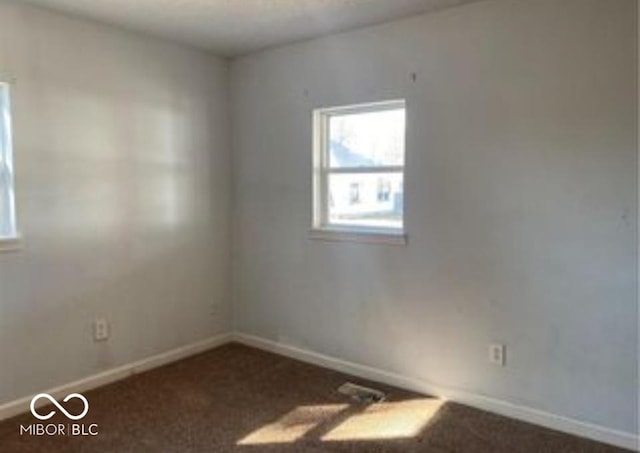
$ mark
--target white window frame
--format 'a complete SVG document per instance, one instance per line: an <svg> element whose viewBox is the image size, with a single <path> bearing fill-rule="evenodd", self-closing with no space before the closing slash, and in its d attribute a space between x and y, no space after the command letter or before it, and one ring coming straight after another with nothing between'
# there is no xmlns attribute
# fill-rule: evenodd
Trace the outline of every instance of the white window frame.
<svg viewBox="0 0 640 453"><path fill-rule="evenodd" d="M406 101L402 99L344 106L314 109L313 115L313 218L310 238L315 239L337 241L348 241L402 245L407 244L405 209L403 209L403 228L393 228L332 224L329 220L328 204L329 180L329 174L378 173L387 173L392 172L405 174L406 162L406 140L405 144L405 153L403 165L393 166L360 167L348 168L330 168L328 143L327 139L329 135L329 121L332 116L404 109L406 115ZM403 178L403 184L406 189L406 178Z"/></svg>
<svg viewBox="0 0 640 453"><path fill-rule="evenodd" d="M22 241L21 236L18 231L15 197L15 171L13 161L13 148L12 133L11 110L11 83L0 80L0 89L3 93L6 102L0 104L0 120L6 125L1 130L5 132L0 135L0 152L3 158L0 164L0 184L3 185L0 189L0 196L4 196L8 197L9 209L9 218L8 222L12 227L12 233L8 236L0 236L0 252L15 251L21 249L22 245Z"/></svg>

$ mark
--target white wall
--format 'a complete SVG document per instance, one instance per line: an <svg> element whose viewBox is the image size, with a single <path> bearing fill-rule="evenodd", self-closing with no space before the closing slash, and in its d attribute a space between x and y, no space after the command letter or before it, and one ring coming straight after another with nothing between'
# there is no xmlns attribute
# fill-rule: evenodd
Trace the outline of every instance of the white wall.
<svg viewBox="0 0 640 453"><path fill-rule="evenodd" d="M232 66L232 120L234 127L234 323L239 331L410 376L626 432L637 432L638 344L636 277L636 17L634 0L490 0L433 14L272 50L239 59ZM311 108L406 97L408 101L407 227L410 240L407 247L318 242L307 237L311 221ZM508 367L501 369L488 364L487 344L496 340L508 344Z"/></svg>
<svg viewBox="0 0 640 453"><path fill-rule="evenodd" d="M227 329L229 230L228 72L227 63L207 54L111 28L17 4L0 2L0 74L14 76L13 101L19 220L25 239L23 252L0 255L0 403L28 395L109 368L199 340ZM105 315L112 323L111 341L94 345L90 324L97 315Z"/></svg>

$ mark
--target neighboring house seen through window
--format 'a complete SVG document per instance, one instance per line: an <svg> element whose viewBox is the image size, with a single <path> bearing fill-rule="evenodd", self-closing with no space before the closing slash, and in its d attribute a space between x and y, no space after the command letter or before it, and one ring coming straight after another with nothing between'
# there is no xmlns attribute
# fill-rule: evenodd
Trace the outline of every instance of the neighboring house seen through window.
<svg viewBox="0 0 640 453"><path fill-rule="evenodd" d="M405 154L405 101L390 101L378 103L315 110L314 115L314 232L356 235L363 234L370 236L404 236L404 176Z"/></svg>

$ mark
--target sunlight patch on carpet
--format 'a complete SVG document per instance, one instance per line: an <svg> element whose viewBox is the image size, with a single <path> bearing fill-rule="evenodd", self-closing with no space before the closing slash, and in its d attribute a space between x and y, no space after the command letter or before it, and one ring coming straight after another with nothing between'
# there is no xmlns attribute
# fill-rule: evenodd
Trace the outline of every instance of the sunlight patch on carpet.
<svg viewBox="0 0 640 453"><path fill-rule="evenodd" d="M311 430L347 408L347 404L334 404L330 405L324 405L302 406L296 408L283 416L276 421L260 428L239 441L237 445L253 445L277 443L291 443L300 439Z"/></svg>
<svg viewBox="0 0 640 453"><path fill-rule="evenodd" d="M419 435L444 403L442 400L430 398L428 399L420 399L398 402L390 402L373 404L369 406L361 413L353 415L338 426L320 438L324 441L343 441L366 440L411 438Z"/></svg>

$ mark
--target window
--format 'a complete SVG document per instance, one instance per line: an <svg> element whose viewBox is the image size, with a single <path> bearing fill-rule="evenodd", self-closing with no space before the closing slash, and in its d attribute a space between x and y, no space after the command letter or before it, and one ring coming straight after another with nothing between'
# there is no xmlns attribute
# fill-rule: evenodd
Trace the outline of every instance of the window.
<svg viewBox="0 0 640 453"><path fill-rule="evenodd" d="M334 239L359 240L404 243L404 174L405 152L405 101L390 101L378 103L314 110L314 214L312 236L323 239Z"/></svg>
<svg viewBox="0 0 640 453"><path fill-rule="evenodd" d="M11 121L10 110L9 84L0 82L0 250L14 248L18 238L16 223L14 187L14 172L12 154Z"/></svg>

